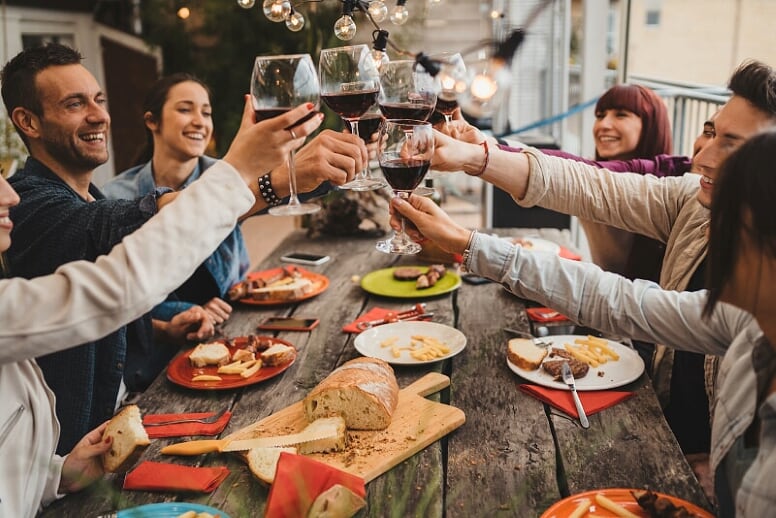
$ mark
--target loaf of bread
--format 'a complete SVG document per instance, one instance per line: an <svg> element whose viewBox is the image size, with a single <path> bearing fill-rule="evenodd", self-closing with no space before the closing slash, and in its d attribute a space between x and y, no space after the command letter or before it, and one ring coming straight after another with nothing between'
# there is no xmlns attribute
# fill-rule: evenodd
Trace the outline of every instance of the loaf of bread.
<svg viewBox="0 0 776 518"><path fill-rule="evenodd" d="M229 349L223 344L219 342L210 342L197 345L190 354L189 359L193 367L204 367L210 365L215 365L219 366L227 364L231 361Z"/></svg>
<svg viewBox="0 0 776 518"><path fill-rule="evenodd" d="M252 298L256 300L292 300L304 296L313 290L312 280L302 277L291 280L291 282L277 285L272 285L248 291Z"/></svg>
<svg viewBox="0 0 776 518"><path fill-rule="evenodd" d="M389 364L379 359L362 357L347 362L335 370L315 387L305 398L303 403L308 422L318 418L339 415L343 417L348 429L363 430L381 430L388 427L398 402L398 387L393 370Z"/></svg>
<svg viewBox="0 0 776 518"><path fill-rule="evenodd" d="M107 472L125 472L137 461L142 451L151 443L143 425L139 408L135 405L129 405L125 407L110 420L103 434L103 441L108 437L112 438L111 449L102 456L103 469Z"/></svg>
<svg viewBox="0 0 776 518"><path fill-rule="evenodd" d="M273 484L278 462L281 452L297 453L297 448L293 447L261 447L251 449L247 452L246 457L250 471L260 480L268 484Z"/></svg>
<svg viewBox="0 0 776 518"><path fill-rule="evenodd" d="M523 338L515 338L508 341L507 358L511 363L524 370L535 370L539 368L547 354L547 349L543 347L539 347L534 344L532 340Z"/></svg>

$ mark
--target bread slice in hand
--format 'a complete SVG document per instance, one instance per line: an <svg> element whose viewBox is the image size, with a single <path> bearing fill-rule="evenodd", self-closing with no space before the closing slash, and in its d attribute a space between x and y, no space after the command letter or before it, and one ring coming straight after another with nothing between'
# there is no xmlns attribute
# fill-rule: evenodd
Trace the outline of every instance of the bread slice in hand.
<svg viewBox="0 0 776 518"><path fill-rule="evenodd" d="M281 452L297 453L297 448L293 447L262 447L249 449L246 454L246 458L250 471L260 480L268 484L272 484L274 480L277 467L277 463Z"/></svg>
<svg viewBox="0 0 776 518"><path fill-rule="evenodd" d="M102 456L103 467L106 472L124 472L133 466L142 452L151 443L143 425L140 411L137 405L129 405L124 408L110 420L103 435L103 441L108 437L112 438L111 449Z"/></svg>
<svg viewBox="0 0 776 518"><path fill-rule="evenodd" d="M190 354L189 359L193 367L204 367L210 365L215 365L220 366L229 363L231 360L229 349L223 344L219 342L210 342L197 345Z"/></svg>
<svg viewBox="0 0 776 518"><path fill-rule="evenodd" d="M532 340L523 338L515 338L508 341L508 346L507 357L510 362L520 368L526 370L535 370L539 368L547 354L547 348L536 346Z"/></svg>

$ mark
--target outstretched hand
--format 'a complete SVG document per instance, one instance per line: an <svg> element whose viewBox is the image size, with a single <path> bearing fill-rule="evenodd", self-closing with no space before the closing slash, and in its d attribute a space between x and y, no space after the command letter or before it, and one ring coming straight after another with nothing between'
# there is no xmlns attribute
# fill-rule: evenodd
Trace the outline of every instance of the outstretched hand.
<svg viewBox="0 0 776 518"><path fill-rule="evenodd" d="M106 422L90 432L79 441L65 459L62 469L59 488L59 493L70 493L79 491L101 478L104 474L101 456L110 450L111 444L110 438L103 439L103 434L107 426Z"/></svg>
<svg viewBox="0 0 776 518"><path fill-rule="evenodd" d="M342 133L327 129L321 132L300 150L296 154L295 158L296 174L299 192L310 192L323 182L328 180L335 185L341 185L352 180L356 174L365 168L369 160L368 151L362 140L358 137L349 133ZM283 174L287 177L287 172Z"/></svg>
<svg viewBox="0 0 776 518"><path fill-rule="evenodd" d="M437 205L431 199L412 194L407 202L399 197L394 197L391 202L391 227L398 231L401 227L401 215L406 218L405 230L413 240L418 241L428 239L436 243L439 247L448 252L460 254L465 250L472 232L456 223Z"/></svg>

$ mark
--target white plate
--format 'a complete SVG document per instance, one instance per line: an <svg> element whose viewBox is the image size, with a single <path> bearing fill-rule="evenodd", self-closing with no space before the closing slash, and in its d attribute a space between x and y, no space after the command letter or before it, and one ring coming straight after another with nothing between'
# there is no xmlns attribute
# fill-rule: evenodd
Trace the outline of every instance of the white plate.
<svg viewBox="0 0 776 518"><path fill-rule="evenodd" d="M354 341L354 345L357 351L365 356L381 359L391 364L404 365L414 365L432 363L449 358L459 353L465 348L467 341L466 336L458 330L449 326L432 322L412 322L397 322L378 326L367 330L359 334ZM437 339L449 348L450 352L446 355L428 360L416 360L410 355L410 351L403 350L398 358L393 355L391 347L380 345L385 341L396 337L395 345L399 347L409 347L411 336L421 335Z"/></svg>
<svg viewBox="0 0 776 518"><path fill-rule="evenodd" d="M513 243L517 242L521 246L529 250L541 252L547 252L556 254L560 253L561 248L558 244L548 240L536 237L508 236L502 236L502 238L508 240Z"/></svg>
<svg viewBox="0 0 776 518"><path fill-rule="evenodd" d="M639 378L644 370L644 362L635 350L617 342L607 341L609 346L620 356L619 360L610 361L595 368L590 368L586 376L575 381L576 388L581 391L604 390L613 388L628 384ZM518 375L536 384L551 388L570 390L564 382L554 380L552 376L541 368L531 371L520 368L507 360L508 367ZM565 343L574 344L575 339L588 337L577 335L552 335L541 338L545 341L551 341L555 348L563 349Z"/></svg>

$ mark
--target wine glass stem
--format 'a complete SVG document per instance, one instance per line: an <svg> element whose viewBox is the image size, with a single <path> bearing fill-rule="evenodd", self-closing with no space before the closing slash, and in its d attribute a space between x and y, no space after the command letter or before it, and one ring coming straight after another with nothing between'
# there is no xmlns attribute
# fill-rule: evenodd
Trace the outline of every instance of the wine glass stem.
<svg viewBox="0 0 776 518"><path fill-rule="evenodd" d="M358 118L353 120L348 121L351 127L352 134L360 138L359 129L359 122ZM368 164L361 171L357 173L357 178L365 179L369 177L368 172Z"/></svg>
<svg viewBox="0 0 776 518"><path fill-rule="evenodd" d="M295 169L295 150L290 150L288 158L288 165L287 163L289 178L289 200L288 205L293 206L301 204L297 196L297 187Z"/></svg>
<svg viewBox="0 0 776 518"><path fill-rule="evenodd" d="M447 113L443 114L445 121L444 128L446 132L449 131L449 126L452 119L452 115L450 114L445 114Z"/></svg>
<svg viewBox="0 0 776 518"><path fill-rule="evenodd" d="M405 226L406 220L404 216L400 216L400 232L398 236L397 236L402 243L408 240L408 237L405 230ZM406 201L409 197L409 193L400 190L397 194L398 197Z"/></svg>

